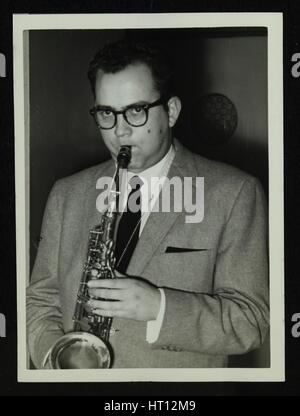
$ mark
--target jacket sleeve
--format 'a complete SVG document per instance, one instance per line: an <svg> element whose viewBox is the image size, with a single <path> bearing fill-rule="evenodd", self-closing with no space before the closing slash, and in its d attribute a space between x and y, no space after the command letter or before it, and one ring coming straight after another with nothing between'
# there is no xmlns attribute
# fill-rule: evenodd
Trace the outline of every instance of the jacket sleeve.
<svg viewBox="0 0 300 416"><path fill-rule="evenodd" d="M267 332L269 323L268 292L267 224L266 206L263 192L260 185L255 178L244 181L232 205L221 235L214 269L212 293L193 293L164 287L166 298L166 308L163 322L158 340L153 344L151 348L163 348L167 346L177 351L188 351L206 354L221 355L242 354L259 347L262 343Z"/></svg>
<svg viewBox="0 0 300 416"><path fill-rule="evenodd" d="M63 335L62 322L62 317L59 294L58 271L58 264L60 241L62 218L62 209L58 195L57 187L55 184L49 196L44 214L42 226L41 237L38 252L32 274L30 284L27 290L27 341L31 358L34 364L38 368L42 368L44 358L52 345L59 337Z"/></svg>

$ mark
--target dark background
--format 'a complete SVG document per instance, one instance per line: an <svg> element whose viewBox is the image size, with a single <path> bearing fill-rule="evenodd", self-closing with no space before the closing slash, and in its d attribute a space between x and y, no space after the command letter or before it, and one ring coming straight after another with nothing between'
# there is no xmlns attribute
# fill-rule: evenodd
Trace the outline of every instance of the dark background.
<svg viewBox="0 0 300 416"><path fill-rule="evenodd" d="M0 338L0 395L78 394L123 395L129 394L178 395L178 386L174 383L117 383L112 385L100 384L29 384L17 383L16 366L16 287L14 197L14 152L12 42L12 13L31 13L136 12L179 12L282 11L284 18L285 122L285 201L286 327L286 365L287 371L285 383L186 383L180 385L180 395L223 395L260 394L283 395L300 393L300 340L290 335L292 313L300 312L300 284L296 267L300 252L298 239L299 223L297 204L297 191L300 183L298 167L299 147L300 80L292 77L290 73L292 53L300 52L299 8L296 1L224 1L221 6L218 1L186 1L183 7L182 2L166 1L113 2L103 1L100 8L98 1L79 2L37 1L18 2L14 1L3 1L0 6L0 51L7 57L7 77L0 79L0 98L1 102L0 123L1 134L0 141L0 168L2 197L0 206L1 246L0 250L2 270L0 301L0 311L7 316L7 338ZM263 65L266 50L263 45L266 40L265 34L260 31L251 34L215 35L204 33L197 37L197 49L210 63L206 70L217 75L206 84L202 81L207 75L202 67L189 66L191 72L199 70L200 85L197 89L197 97L206 92L216 92L226 94L237 107L240 122L234 135L225 145L199 147L189 116L184 116L176 132L194 150L237 165L259 177L267 191L267 172L266 89L255 91L259 81L264 85L265 69ZM40 126L42 134L31 137L32 145L31 151L40 156L31 160L31 169L45 173L45 181L34 203L36 214L32 236L38 235L40 216L46 196L55 179L66 175L107 157L87 113L73 125L74 115L86 110L91 100L86 82L82 79L83 104L71 99L72 107L60 109L61 118L56 119L57 130L46 140L44 127ZM238 85L238 80L231 84L229 79L222 84L217 82L218 70L222 69L221 63L228 58L221 53L229 42L237 41L243 37L250 40L247 56L251 57L251 42L256 35L260 40L252 53L261 57L260 61L246 62L245 71L239 82L250 83L249 100L241 99L233 84ZM51 85L65 88L66 97L71 97L78 86L62 84L59 70L68 71L69 66L56 68ZM75 31L69 36L61 35L60 42L56 43L57 58L62 57L67 44L71 45ZM59 134L63 152L55 155L55 141ZM33 50L40 54L41 46L38 39L31 38ZM81 61L75 72L76 77L84 76L85 70ZM38 70L40 86L35 90L42 94L45 79ZM249 149L248 157L238 158L240 147ZM259 101L264 107L255 109L255 96L260 93ZM252 78L252 70L259 71L261 79ZM52 40L45 31L43 40L51 44ZM94 53L94 49L85 51L87 60ZM214 66L213 61L223 58L219 66ZM31 251L34 257L35 244L32 240ZM44 151L46 155L52 149L51 157L42 157ZM188 54L195 50L195 45L191 44ZM32 178L32 188L39 186ZM44 112L42 104L36 111ZM53 171L53 159L57 168ZM228 52L234 45L229 43ZM37 67L45 62L36 62ZM239 52L233 58L239 59ZM186 87L182 85L183 96ZM44 166L38 166L43 159ZM30 117L34 121L34 111ZM71 56L76 53L70 49ZM93 35L86 32L87 37Z"/></svg>

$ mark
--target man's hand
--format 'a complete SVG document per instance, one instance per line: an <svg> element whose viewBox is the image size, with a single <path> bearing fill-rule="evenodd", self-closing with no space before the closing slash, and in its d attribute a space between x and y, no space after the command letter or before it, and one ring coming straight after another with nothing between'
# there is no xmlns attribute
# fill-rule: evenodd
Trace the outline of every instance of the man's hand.
<svg viewBox="0 0 300 416"><path fill-rule="evenodd" d="M141 321L146 321L155 320L159 311L160 303L160 293L158 288L143 280L138 278L125 276L115 270L117 278L113 279L108 279L90 280L88 283L90 299L87 304L94 314L110 317L115 317L126 318ZM101 298L106 300L98 300L94 298Z"/></svg>

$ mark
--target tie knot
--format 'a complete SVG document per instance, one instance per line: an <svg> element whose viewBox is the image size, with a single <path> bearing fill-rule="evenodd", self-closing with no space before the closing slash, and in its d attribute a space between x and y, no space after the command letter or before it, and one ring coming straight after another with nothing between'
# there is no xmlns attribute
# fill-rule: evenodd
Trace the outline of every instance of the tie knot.
<svg viewBox="0 0 300 416"><path fill-rule="evenodd" d="M132 190L136 190L140 189L143 185L144 182L143 181L138 175L136 175L132 177L129 182L132 189Z"/></svg>

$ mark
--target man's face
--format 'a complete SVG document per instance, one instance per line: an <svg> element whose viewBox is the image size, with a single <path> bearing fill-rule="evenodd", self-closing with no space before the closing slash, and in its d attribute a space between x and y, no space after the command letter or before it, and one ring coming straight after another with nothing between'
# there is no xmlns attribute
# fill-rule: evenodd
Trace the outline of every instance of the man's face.
<svg viewBox="0 0 300 416"><path fill-rule="evenodd" d="M162 159L168 150L171 142L170 127L173 125L168 113L161 104L160 106L149 108L148 121L144 126L134 127L128 124L125 120L122 114L117 115L117 124L111 129L107 130L101 129L103 139L113 158L116 159L120 146L125 145L131 146L132 154L131 161L128 168L132 171L137 173L150 167ZM127 107L134 104L150 104L160 98L159 92L154 87L151 71L146 65L141 63L129 66L117 73L105 73L102 71L98 71L95 87L95 105L109 107L114 110L122 110Z"/></svg>

